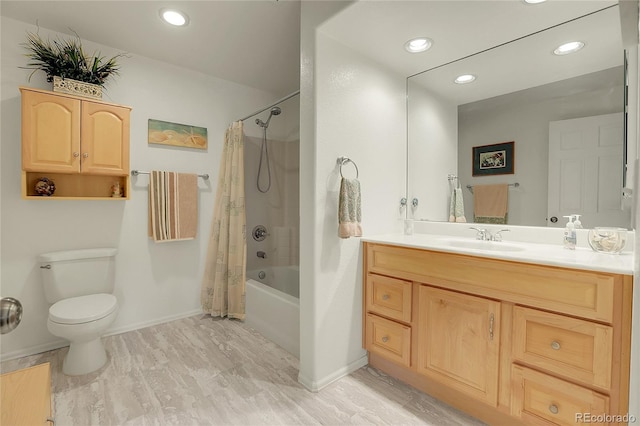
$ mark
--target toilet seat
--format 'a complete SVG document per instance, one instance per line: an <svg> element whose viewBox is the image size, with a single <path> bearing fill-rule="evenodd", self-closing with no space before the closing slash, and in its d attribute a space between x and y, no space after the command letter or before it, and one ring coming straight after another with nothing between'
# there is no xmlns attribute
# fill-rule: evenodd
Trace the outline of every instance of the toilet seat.
<svg viewBox="0 0 640 426"><path fill-rule="evenodd" d="M60 300L50 307L49 312L49 318L52 322L60 324L81 324L96 321L107 316L117 310L117 300L115 296L111 294L93 294Z"/></svg>

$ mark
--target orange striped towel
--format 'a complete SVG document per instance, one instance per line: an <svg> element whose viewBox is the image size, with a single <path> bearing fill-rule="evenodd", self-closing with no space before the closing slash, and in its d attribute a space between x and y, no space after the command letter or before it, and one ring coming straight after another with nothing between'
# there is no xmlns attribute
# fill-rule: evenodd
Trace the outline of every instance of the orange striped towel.
<svg viewBox="0 0 640 426"><path fill-rule="evenodd" d="M162 242L194 239L196 235L198 215L197 210L197 175L162 171L152 171L150 175L149 194L149 235L156 242Z"/></svg>

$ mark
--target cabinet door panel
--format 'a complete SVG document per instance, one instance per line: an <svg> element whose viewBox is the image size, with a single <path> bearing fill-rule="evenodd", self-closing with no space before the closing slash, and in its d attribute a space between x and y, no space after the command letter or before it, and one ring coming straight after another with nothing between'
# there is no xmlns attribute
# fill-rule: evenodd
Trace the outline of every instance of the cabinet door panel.
<svg viewBox="0 0 640 426"><path fill-rule="evenodd" d="M613 347L613 327L577 319L521 307L515 307L514 312L513 353L515 359L556 374L576 380L608 390L611 385L612 355Z"/></svg>
<svg viewBox="0 0 640 426"><path fill-rule="evenodd" d="M419 291L419 303L418 372L493 406L497 405L498 388L500 303L492 300L434 288L421 285Z"/></svg>
<svg viewBox="0 0 640 426"><path fill-rule="evenodd" d="M528 424L543 425L572 425L583 423L604 424L586 420L588 415L592 420L609 413L609 397L536 371L513 365L512 370L512 381L511 414L523 420Z"/></svg>
<svg viewBox="0 0 640 426"><path fill-rule="evenodd" d="M102 174L123 175L128 174L129 166L129 117L130 111L126 108L89 102L83 102L82 109L82 173Z"/></svg>
<svg viewBox="0 0 640 426"><path fill-rule="evenodd" d="M23 91L22 96L22 159L23 169L27 171L78 173L80 169L79 153L80 149L80 101L73 99L35 92Z"/></svg>

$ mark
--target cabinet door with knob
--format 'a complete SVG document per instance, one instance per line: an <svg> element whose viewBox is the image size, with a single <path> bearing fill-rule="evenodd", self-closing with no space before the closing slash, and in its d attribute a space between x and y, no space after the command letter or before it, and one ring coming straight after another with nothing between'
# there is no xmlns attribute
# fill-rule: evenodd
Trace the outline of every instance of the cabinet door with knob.
<svg viewBox="0 0 640 426"><path fill-rule="evenodd" d="M418 340L418 357L417 368L418 372L448 386L493 406L497 406L499 370L500 324L500 302L484 298L421 285L419 289Z"/></svg>
<svg viewBox="0 0 640 426"><path fill-rule="evenodd" d="M81 158L81 173L120 175L128 175L129 165L129 109L124 107L83 101L82 105Z"/></svg>
<svg viewBox="0 0 640 426"><path fill-rule="evenodd" d="M22 162L23 170L30 171L70 173L80 173L80 135L81 101L77 99L62 97L45 93L27 90L22 90Z"/></svg>

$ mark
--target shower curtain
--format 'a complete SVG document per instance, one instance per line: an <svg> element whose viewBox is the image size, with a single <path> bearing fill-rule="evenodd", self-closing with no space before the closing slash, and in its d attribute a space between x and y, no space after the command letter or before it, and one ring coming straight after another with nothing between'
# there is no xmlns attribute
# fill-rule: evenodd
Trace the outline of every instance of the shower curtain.
<svg viewBox="0 0 640 426"><path fill-rule="evenodd" d="M244 183L244 161L243 122L233 122L226 131L220 167L213 219L201 292L201 304L204 312L215 316L244 319L245 315L246 236L245 202Z"/></svg>

